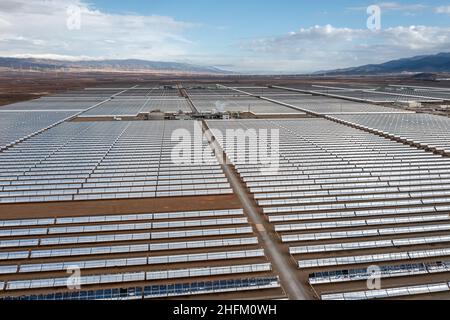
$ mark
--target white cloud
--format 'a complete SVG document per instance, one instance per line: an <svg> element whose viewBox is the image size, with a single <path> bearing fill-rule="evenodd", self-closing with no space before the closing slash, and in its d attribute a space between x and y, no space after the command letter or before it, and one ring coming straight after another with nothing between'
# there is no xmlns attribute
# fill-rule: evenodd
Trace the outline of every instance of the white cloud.
<svg viewBox="0 0 450 320"><path fill-rule="evenodd" d="M175 60L187 52L193 43L184 37L185 31L197 25L180 21L165 16L129 14L111 14L95 9L83 0L0 0L0 55L46 55L80 57L85 56L109 58L136 58L162 60ZM68 8L73 5L78 6L81 13L80 30L67 28Z"/></svg>
<svg viewBox="0 0 450 320"><path fill-rule="evenodd" d="M200 25L175 19L167 16L107 13L92 7L87 0L0 0L0 56L35 57L71 60L130 58L186 62L225 66L226 69L247 72L305 72L346 67L370 63L380 63L388 60L409 56L447 51L450 46L450 28L417 26L388 28L375 33L366 29L336 28L330 25L306 28L283 35L246 41L239 44L238 48L231 46L226 48L228 53L213 54L209 51L199 49L199 45L186 37L187 31ZM403 4L396 2L379 2L384 11L418 12L423 9L432 8L422 4ZM71 30L67 28L67 8L72 5L78 5L81 11L81 30ZM208 26L208 32L223 32L227 30L227 26ZM435 8L435 13L450 13L450 6Z"/></svg>
<svg viewBox="0 0 450 320"><path fill-rule="evenodd" d="M430 27L425 26L395 27L375 32L365 29L336 28L330 25L301 29L296 32L274 37L252 40L240 44L241 49L248 52L252 59L252 65L255 70L259 64L260 69L287 71L297 70L303 72L341 68L373 63L381 63L393 59L424 54L431 54L443 51L447 51L450 46L450 28Z"/></svg>
<svg viewBox="0 0 450 320"><path fill-rule="evenodd" d="M382 10L387 11L401 10L402 11L420 11L426 9L428 6L421 4L404 4L396 2L382 2L377 4Z"/></svg>
<svg viewBox="0 0 450 320"><path fill-rule="evenodd" d="M450 5L448 6L442 6L435 8L435 12L441 14L450 14Z"/></svg>
<svg viewBox="0 0 450 320"><path fill-rule="evenodd" d="M396 2L378 2L374 4L380 7L383 12L394 11L404 11L405 13L409 13L413 12L422 11L430 7L429 6L420 3L408 4L407 4ZM364 6L352 7L348 9L355 10L363 10L365 11L367 9L368 5Z"/></svg>

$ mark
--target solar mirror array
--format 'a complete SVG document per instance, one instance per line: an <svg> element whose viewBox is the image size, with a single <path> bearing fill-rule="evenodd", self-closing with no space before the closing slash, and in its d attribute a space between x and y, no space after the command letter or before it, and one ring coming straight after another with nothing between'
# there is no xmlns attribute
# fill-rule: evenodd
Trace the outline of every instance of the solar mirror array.
<svg viewBox="0 0 450 320"><path fill-rule="evenodd" d="M262 230L270 229L275 247L295 265L293 275L313 298L329 300L408 298L448 298L450 291L450 160L448 156L450 123L446 117L403 110L389 103L414 99L424 102L450 100L448 88L358 85L337 87L313 85L295 87L199 84L181 84L127 84L73 91L0 107L0 299L47 300L123 300L174 298L289 299L285 275L280 274L279 263L270 252ZM208 129L248 133L230 145L214 136L201 134ZM374 289L368 288L367 281L372 279L374 266L383 285ZM252 202L264 226L246 208ZM220 114L232 114L231 120L210 120ZM241 181L246 190L241 196L234 180ZM220 161L221 150L231 164L223 165ZM268 136L252 136L249 132L269 132ZM163 114L162 118L143 117L147 115ZM80 272L80 277L70 277L74 270ZM257 152L256 163L250 152ZM222 150L214 149L216 141Z"/></svg>

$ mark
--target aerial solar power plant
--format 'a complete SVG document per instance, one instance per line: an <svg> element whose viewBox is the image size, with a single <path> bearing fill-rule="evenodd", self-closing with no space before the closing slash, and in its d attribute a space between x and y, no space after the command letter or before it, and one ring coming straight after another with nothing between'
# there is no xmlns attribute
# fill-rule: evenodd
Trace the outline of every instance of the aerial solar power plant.
<svg viewBox="0 0 450 320"><path fill-rule="evenodd" d="M449 298L450 246L450 118L442 116L420 113L390 106L331 97L322 91L269 86L236 86L210 83L206 85L179 82L175 85L160 84L138 85L132 83L116 88L87 88L1 107L0 198L0 295L1 299L45 300L226 299L315 299L330 300L418 298ZM199 142L182 141L181 146L189 151L179 164L173 150L181 145L172 135L178 131L192 137L199 135ZM246 134L230 145L228 137L220 139L215 134L230 130ZM376 270L383 285L380 289L368 289L367 282ZM251 151L263 147L269 150L267 158L252 162ZM79 273L79 283L70 284L68 270ZM424 100L441 99L442 94L428 91ZM374 89L370 96L377 101L377 94ZM266 137L260 132L277 132Z"/></svg>
<svg viewBox="0 0 450 320"><path fill-rule="evenodd" d="M441 50L450 46L448 19L435 26L428 16L450 16L450 6L416 5L406 0L371 5L363 10L351 0L342 8L343 21L307 27L320 8L308 1L307 18L298 31L288 33L292 26L281 22L290 16L281 3L301 9L288 0L265 8L251 0L238 12L225 4L191 5L144 4L78 0L40 1L9 0L0 5L0 237L0 305L49 302L101 302L151 304L148 310L166 309L170 319L245 316L280 316L289 303L317 303L316 309L342 301L450 300L450 54ZM270 31L261 27L268 14L277 16L278 26ZM261 28L238 32L247 18ZM381 13L384 18L382 27L368 24ZM334 12L339 4L329 2L323 6ZM394 15L406 26L396 26ZM36 23L46 15L49 22Z"/></svg>

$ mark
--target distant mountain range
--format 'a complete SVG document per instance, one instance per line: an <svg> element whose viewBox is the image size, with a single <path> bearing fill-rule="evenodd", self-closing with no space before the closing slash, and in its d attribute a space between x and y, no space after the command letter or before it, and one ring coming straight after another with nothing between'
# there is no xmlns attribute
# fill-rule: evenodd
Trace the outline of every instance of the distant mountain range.
<svg viewBox="0 0 450 320"><path fill-rule="evenodd" d="M101 72L137 72L187 74L233 74L231 72L214 67L193 65L193 64L169 62L160 62L131 59L125 60L102 60L80 61L70 61L30 58L5 58L0 57L0 68L11 70L51 71L86 72L90 71Z"/></svg>
<svg viewBox="0 0 450 320"><path fill-rule="evenodd" d="M45 71L86 72L135 72L165 74L191 74L214 75L231 75L236 73L214 67L197 65L185 63L150 61L133 59L123 60L106 60L72 61L31 58L16 58L0 57L0 69L7 70ZM314 75L372 75L389 74L412 73L425 73L429 74L438 73L450 73L450 53L441 53L434 55L425 55L391 61L380 64L373 64L350 68L316 72Z"/></svg>
<svg viewBox="0 0 450 320"><path fill-rule="evenodd" d="M435 55L426 55L390 61L382 64L372 64L350 68L316 72L315 74L320 75L326 74L327 75L367 75L388 74L411 73L450 73L450 53L440 53Z"/></svg>

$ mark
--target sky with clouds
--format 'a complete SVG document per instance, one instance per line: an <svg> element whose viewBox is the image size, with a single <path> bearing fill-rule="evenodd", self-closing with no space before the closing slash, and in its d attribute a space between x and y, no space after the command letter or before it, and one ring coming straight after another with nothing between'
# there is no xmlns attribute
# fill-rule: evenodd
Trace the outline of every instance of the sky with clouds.
<svg viewBox="0 0 450 320"><path fill-rule="evenodd" d="M349 0L334 1L262 0L189 0L133 0L123 1L101 0L0 0L0 56L57 58L62 59L126 59L131 58L164 61L174 61L216 66L224 69L247 73L270 73L309 72L383 62L396 58L450 51L450 1L399 1L369 2ZM367 28L367 8L371 5L377 5L381 10L381 29L374 31Z"/></svg>

